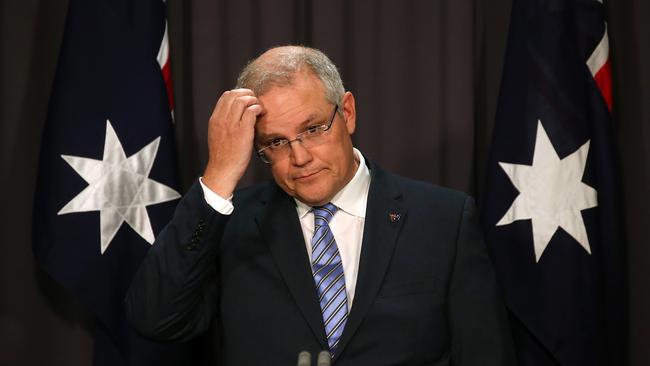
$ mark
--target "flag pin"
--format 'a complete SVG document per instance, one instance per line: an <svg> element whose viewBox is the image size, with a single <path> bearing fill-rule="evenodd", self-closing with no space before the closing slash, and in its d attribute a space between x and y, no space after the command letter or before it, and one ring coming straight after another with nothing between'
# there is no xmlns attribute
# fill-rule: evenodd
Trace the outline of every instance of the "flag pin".
<svg viewBox="0 0 650 366"><path fill-rule="evenodd" d="M389 213L389 215L390 221L394 223L395 222L399 221L401 217L401 215L397 213Z"/></svg>

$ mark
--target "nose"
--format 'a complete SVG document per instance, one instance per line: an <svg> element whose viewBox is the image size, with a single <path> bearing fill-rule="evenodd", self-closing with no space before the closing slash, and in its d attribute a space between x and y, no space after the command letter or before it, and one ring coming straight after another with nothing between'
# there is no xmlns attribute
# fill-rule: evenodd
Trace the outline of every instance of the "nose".
<svg viewBox="0 0 650 366"><path fill-rule="evenodd" d="M302 166L308 163L312 160L312 156L308 149L305 148L300 140L294 140L289 143L291 149L290 158L293 164L297 166Z"/></svg>

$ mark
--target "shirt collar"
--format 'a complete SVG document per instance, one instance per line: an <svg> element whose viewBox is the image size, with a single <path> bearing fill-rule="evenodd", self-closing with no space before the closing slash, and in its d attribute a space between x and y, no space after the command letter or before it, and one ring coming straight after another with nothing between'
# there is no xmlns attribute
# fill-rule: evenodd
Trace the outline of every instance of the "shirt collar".
<svg viewBox="0 0 650 366"><path fill-rule="evenodd" d="M366 206L370 183L370 174L364 158L358 149L353 148L354 154L359 161L359 165L355 174L348 184L342 189L332 198L331 203L347 213L361 218L365 218ZM311 211L312 207L294 198L297 206L297 211L299 218L302 218Z"/></svg>

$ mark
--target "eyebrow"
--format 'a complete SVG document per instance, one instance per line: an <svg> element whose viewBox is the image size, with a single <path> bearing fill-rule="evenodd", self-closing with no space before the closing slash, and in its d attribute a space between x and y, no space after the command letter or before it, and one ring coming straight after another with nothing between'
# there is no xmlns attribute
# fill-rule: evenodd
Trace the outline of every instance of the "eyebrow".
<svg viewBox="0 0 650 366"><path fill-rule="evenodd" d="M317 120L319 116L315 114L311 114L302 122L297 126L301 127L306 126Z"/></svg>

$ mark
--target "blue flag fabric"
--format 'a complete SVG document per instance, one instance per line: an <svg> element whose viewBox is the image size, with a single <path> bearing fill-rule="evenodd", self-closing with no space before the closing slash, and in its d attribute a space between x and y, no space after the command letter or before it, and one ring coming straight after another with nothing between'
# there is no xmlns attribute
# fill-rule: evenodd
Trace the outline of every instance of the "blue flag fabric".
<svg viewBox="0 0 650 366"><path fill-rule="evenodd" d="M161 345L137 336L126 321L123 300L131 279L158 232L170 218L179 196L171 113L160 63L157 59L166 31L164 2L157 0L87 1L70 0L65 30L43 135L33 220L33 251L39 265L83 304L96 319L94 365L184 365L188 359L187 345Z"/></svg>
<svg viewBox="0 0 650 366"><path fill-rule="evenodd" d="M487 244L510 312L513 332L521 365L623 365L624 361L625 290L622 260L623 245L617 197L619 193L614 149L612 145L611 84L607 31L602 0L514 0L513 4L506 57L490 156L483 209L483 221Z"/></svg>

